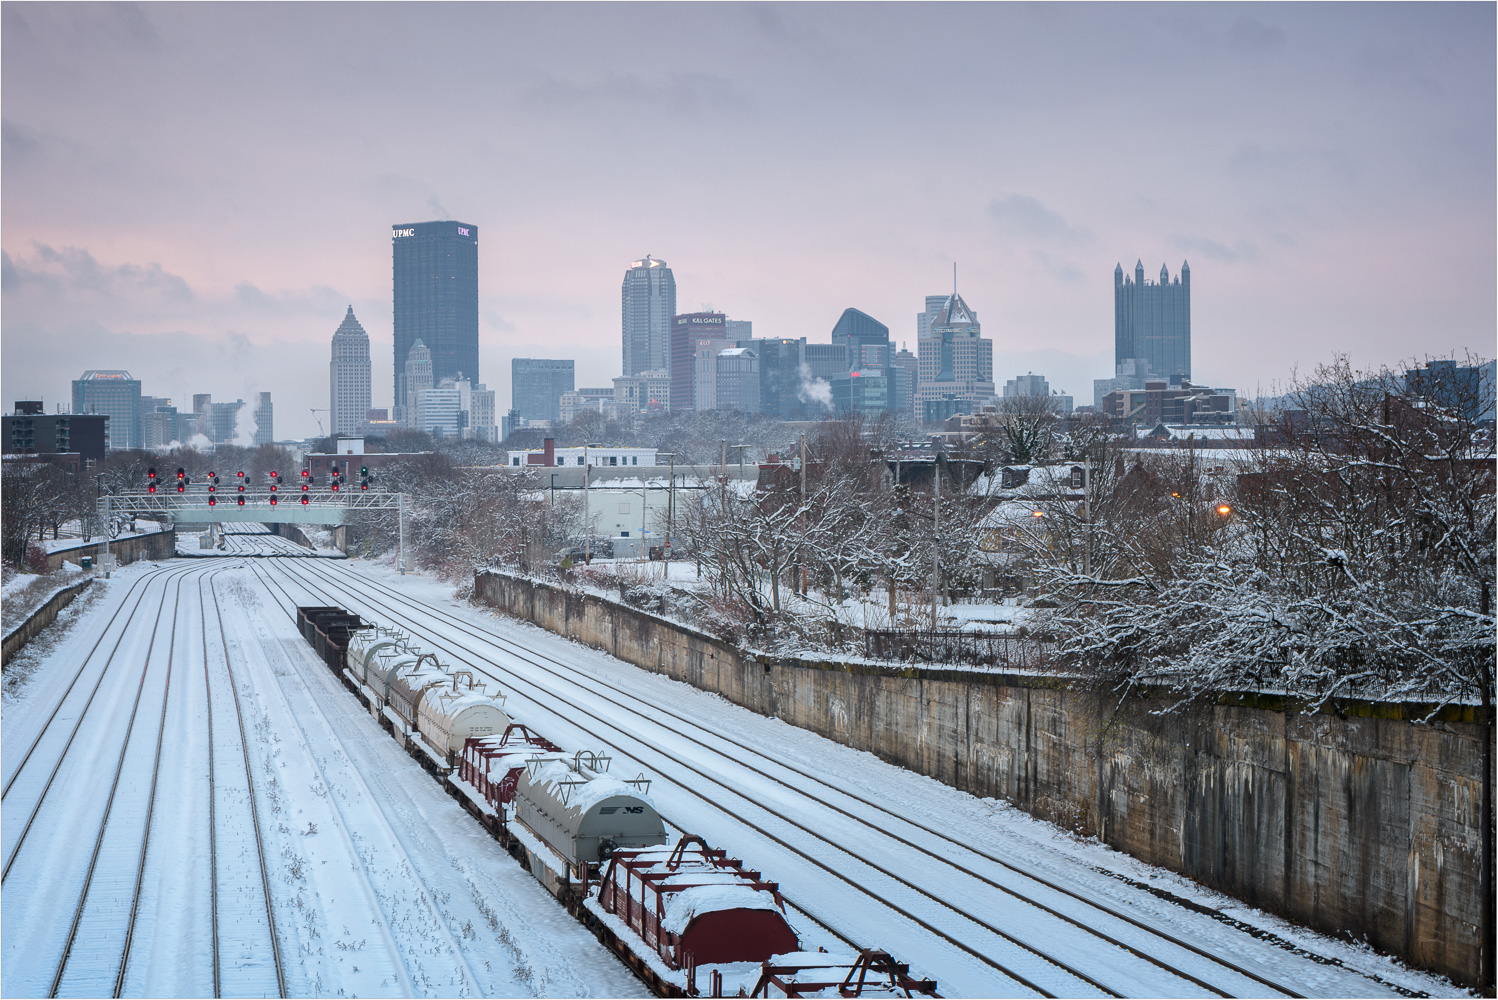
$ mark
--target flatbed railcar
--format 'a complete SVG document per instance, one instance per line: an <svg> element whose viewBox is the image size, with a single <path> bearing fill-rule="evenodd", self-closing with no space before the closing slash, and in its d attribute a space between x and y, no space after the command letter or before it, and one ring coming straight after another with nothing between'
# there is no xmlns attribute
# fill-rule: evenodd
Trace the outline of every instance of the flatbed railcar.
<svg viewBox="0 0 1498 1000"><path fill-rule="evenodd" d="M658 995L667 997L720 996L787 997L936 996L936 981L911 978L908 968L880 950L849 953L806 952L788 919L778 885L699 837L684 834L671 846L664 823L648 794L651 779L615 777L608 755L584 750L569 753L505 712L503 693L476 682L471 671L451 669L400 630L377 627L336 606L305 606L294 612L300 632L330 669L384 727L500 844Z"/></svg>

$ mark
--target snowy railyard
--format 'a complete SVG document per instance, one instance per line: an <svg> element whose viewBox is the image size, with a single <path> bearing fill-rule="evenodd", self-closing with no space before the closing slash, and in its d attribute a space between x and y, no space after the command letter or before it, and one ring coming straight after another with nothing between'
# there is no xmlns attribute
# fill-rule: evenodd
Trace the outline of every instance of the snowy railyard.
<svg viewBox="0 0 1498 1000"><path fill-rule="evenodd" d="M0 989L6 996L644 996L648 991L390 737L319 659L295 627L296 605L337 605L380 625L395 625L506 693L506 711L566 749L607 751L618 776L644 775L671 837L695 833L778 882L803 948L882 947L949 996L1462 996L1462 990L1351 943L1320 936L1028 817L999 802L976 798L595 651L455 601L450 586L359 561L316 559L268 535L239 536L216 558L132 564L103 580L6 668L3 710L3 917Z"/></svg>

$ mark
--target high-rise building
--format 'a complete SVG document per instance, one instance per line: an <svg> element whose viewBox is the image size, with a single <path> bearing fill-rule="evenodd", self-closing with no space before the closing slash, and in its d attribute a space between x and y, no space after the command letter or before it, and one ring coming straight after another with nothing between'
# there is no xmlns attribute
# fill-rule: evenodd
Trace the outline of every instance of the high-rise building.
<svg viewBox="0 0 1498 1000"><path fill-rule="evenodd" d="M256 424L253 444L256 446L274 443L274 410L271 392L260 392L254 415Z"/></svg>
<svg viewBox="0 0 1498 1000"><path fill-rule="evenodd" d="M928 336L918 343L919 381L917 387L917 408L924 414L926 402L951 397L963 402L969 412L994 398L995 390L992 373L993 340L980 336L981 327L977 316L955 290L931 320Z"/></svg>
<svg viewBox="0 0 1498 1000"><path fill-rule="evenodd" d="M406 416L396 422L408 427L417 427L416 410L417 393L434 387L434 380L432 354L422 339L417 339L411 347L401 368L402 376L398 384L404 386L406 394L402 400L400 410Z"/></svg>
<svg viewBox="0 0 1498 1000"><path fill-rule="evenodd" d="M919 381L919 361L916 355L910 351L902 344L900 350L895 354L892 366L899 374L896 390L896 411L915 417L916 388Z"/></svg>
<svg viewBox="0 0 1498 1000"><path fill-rule="evenodd" d="M925 297L925 310L917 315L917 342L929 336L932 320L942 307L949 296L943 295L929 295Z"/></svg>
<svg viewBox="0 0 1498 1000"><path fill-rule="evenodd" d="M730 341L748 340L753 339L752 321L746 320L727 320L725 325L727 337Z"/></svg>
<svg viewBox="0 0 1498 1000"><path fill-rule="evenodd" d="M570 423L580 414L588 412L597 412L606 419L616 419L618 411L613 387L583 387L564 394L561 399L560 420L563 425Z"/></svg>
<svg viewBox="0 0 1498 1000"><path fill-rule="evenodd" d="M760 380L758 359L754 352L747 348L726 348L717 355L714 365L716 382L715 393L715 408L721 410L733 410L752 414L760 411Z"/></svg>
<svg viewBox="0 0 1498 1000"><path fill-rule="evenodd" d="M670 344L671 397L673 411L704 410L714 408L711 396L711 360L718 352L730 345L727 334L727 322L724 313L699 312L673 316ZM705 388L703 382L704 375L709 380Z"/></svg>
<svg viewBox="0 0 1498 1000"><path fill-rule="evenodd" d="M394 402L399 411L409 405L405 364L416 341L421 340L429 352L434 380L463 377L474 381L480 377L478 350L478 308L477 227L467 223L451 221L400 224L392 227L394 327ZM410 422L410 417L397 412L397 421Z"/></svg>
<svg viewBox="0 0 1498 1000"><path fill-rule="evenodd" d="M113 451L143 447L140 423L141 383L124 370L87 370L80 379L72 381L72 409L74 414L98 413L108 415L109 449Z"/></svg>
<svg viewBox="0 0 1498 1000"><path fill-rule="evenodd" d="M833 344L844 344L850 371L866 366L884 367L890 364L892 356L888 327L860 310L851 307L844 310L832 332L831 340Z"/></svg>
<svg viewBox="0 0 1498 1000"><path fill-rule="evenodd" d="M760 377L760 412L786 419L802 419L806 414L806 401L801 398L801 392L807 347L806 338L762 338L736 340L734 346L752 349L758 357Z"/></svg>
<svg viewBox="0 0 1498 1000"><path fill-rule="evenodd" d="M560 397L575 388L574 360L515 358L512 362L512 408L518 411L523 420L545 420L556 424L560 419Z"/></svg>
<svg viewBox="0 0 1498 1000"><path fill-rule="evenodd" d="M661 413L670 411L670 372L664 369L644 371L638 374L618 377L613 380L615 397L618 413L622 415L637 412Z"/></svg>
<svg viewBox="0 0 1498 1000"><path fill-rule="evenodd" d="M420 389L415 394L415 428L436 437L461 437L464 427L463 391L452 379L446 379L441 387Z"/></svg>
<svg viewBox="0 0 1498 1000"><path fill-rule="evenodd" d="M1191 378L1190 316L1190 264L1184 262L1177 278L1172 283L1165 265L1161 267L1158 283L1146 281L1142 261L1137 261L1133 279L1126 278L1120 263L1115 269L1115 365L1121 367L1129 359L1141 360L1150 376L1179 384Z"/></svg>
<svg viewBox="0 0 1498 1000"><path fill-rule="evenodd" d="M499 439L496 423L496 391L487 389L484 384L473 386L469 394L467 430L467 436L473 439L489 443L497 443Z"/></svg>
<svg viewBox="0 0 1498 1000"><path fill-rule="evenodd" d="M371 365L369 337L356 318L350 305L342 322L333 335L330 368L330 433L355 435L361 432L365 416L371 405Z"/></svg>
<svg viewBox="0 0 1498 1000"><path fill-rule="evenodd" d="M109 430L110 416L106 414L45 414L40 401L17 401L15 415L5 415L0 422L0 451L6 454L67 456L76 455L79 462L91 466L104 458L109 444Z"/></svg>
<svg viewBox="0 0 1498 1000"><path fill-rule="evenodd" d="M831 381L833 411L841 416L855 414L875 416L892 408L893 387L889 369L872 366L863 366L834 377Z"/></svg>
<svg viewBox="0 0 1498 1000"><path fill-rule="evenodd" d="M669 370L672 320L676 313L676 288L673 274L666 262L647 255L644 259L632 261L624 277L621 290L623 375L632 376L646 371Z"/></svg>

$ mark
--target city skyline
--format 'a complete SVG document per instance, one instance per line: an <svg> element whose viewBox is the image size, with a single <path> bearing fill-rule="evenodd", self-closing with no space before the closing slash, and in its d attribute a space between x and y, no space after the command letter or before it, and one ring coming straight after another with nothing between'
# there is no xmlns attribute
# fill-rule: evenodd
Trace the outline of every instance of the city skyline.
<svg viewBox="0 0 1498 1000"><path fill-rule="evenodd" d="M1119 259L1193 263L1193 380L1253 394L1345 351L1364 366L1470 349L1491 355L1495 317L1493 8L1481 6L1218 7L776 6L376 8L88 7L6 5L4 9L4 401L41 396L52 410L84 368L125 369L182 409L203 389L227 399L273 390L283 437L316 433L310 408L326 404L326 334L351 303L371 337L375 387L394 383L389 220L465 218L490 236L478 265L479 360L490 381L515 357L576 357L578 385L606 385L619 371L619 273L647 251L672 263L681 313L713 310L754 321L755 336L825 343L844 308L857 308L890 328L892 345L918 346L911 314L958 269L964 299L983 316L998 383L1030 370L1084 401L1094 380L1113 375L1114 327L1107 279ZM907 58L912 39L960 37L965 57L930 75ZM483 64L437 58L453 36L488 39L498 54ZM371 55L395 44L412 64L442 65L426 80L395 72ZM584 68L563 76L539 54L564 37ZM731 149L726 159L658 155L676 140ZM964 137L956 151L925 141L946 129ZM263 52L277 53L274 79L262 75Z"/></svg>

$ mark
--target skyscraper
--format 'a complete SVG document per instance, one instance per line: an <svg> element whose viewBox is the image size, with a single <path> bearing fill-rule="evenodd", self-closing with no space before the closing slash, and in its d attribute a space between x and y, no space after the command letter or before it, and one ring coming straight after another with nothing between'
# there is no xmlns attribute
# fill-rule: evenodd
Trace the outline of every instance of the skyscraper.
<svg viewBox="0 0 1498 1000"><path fill-rule="evenodd" d="M715 377L713 373L713 360L718 352L732 345L727 334L727 322L724 313L700 312L673 316L669 351L672 411L676 412L713 409L715 396Z"/></svg>
<svg viewBox="0 0 1498 1000"><path fill-rule="evenodd" d="M350 305L345 317L333 336L330 369L330 434L359 434L371 404L371 367L369 338L354 314Z"/></svg>
<svg viewBox="0 0 1498 1000"><path fill-rule="evenodd" d="M404 385L407 394L402 403L403 419L397 421L404 427L418 427L416 406L419 393L434 386L432 354L422 339L416 339L404 361L398 383Z"/></svg>
<svg viewBox="0 0 1498 1000"><path fill-rule="evenodd" d="M993 340L979 336L981 328L976 314L955 290L931 319L929 334L918 343L919 381L917 389L917 410L924 417L925 403L949 397L964 401L970 407L992 399L995 393L992 371Z"/></svg>
<svg viewBox="0 0 1498 1000"><path fill-rule="evenodd" d="M670 338L673 318L676 314L676 289L673 274L666 262L647 255L644 259L632 262L624 277L621 290L623 375L630 376L643 372L670 368Z"/></svg>
<svg viewBox="0 0 1498 1000"><path fill-rule="evenodd" d="M274 444L274 409L271 393L262 391L258 395L258 404L255 410L254 417L256 424L256 430L254 436L254 445Z"/></svg>
<svg viewBox="0 0 1498 1000"><path fill-rule="evenodd" d="M515 358L512 362L512 408L518 411L522 420L545 420L555 424L560 422L560 397L575 388L574 360Z"/></svg>
<svg viewBox="0 0 1498 1000"><path fill-rule="evenodd" d="M833 344L845 344L850 371L866 366L887 366L893 361L888 327L860 310L851 307L844 310L832 331L831 340Z"/></svg>
<svg viewBox="0 0 1498 1000"><path fill-rule="evenodd" d="M1179 276L1172 282L1163 263L1158 283L1146 281L1141 259L1136 265L1133 280L1126 278L1120 263L1115 269L1115 367L1121 372L1129 360L1140 360L1149 374L1178 384L1191 378L1190 334L1190 264L1183 262Z"/></svg>
<svg viewBox="0 0 1498 1000"><path fill-rule="evenodd" d="M919 343L920 339L927 337L930 331L931 321L944 304L948 296L943 294L941 295L929 295L925 297L925 310L917 315L917 338Z"/></svg>
<svg viewBox="0 0 1498 1000"><path fill-rule="evenodd" d="M143 447L143 439L140 424L141 383L124 370L87 370L80 379L72 381L72 412L76 414L96 413L109 415L108 446L111 451Z"/></svg>
<svg viewBox="0 0 1498 1000"><path fill-rule="evenodd" d="M392 227L394 327L394 401L399 412L411 403L405 377L405 364L415 342L421 339L430 353L433 379L464 377L474 382L479 379L478 334L477 227L466 223L451 221L400 224ZM397 412L397 420L409 424L413 415Z"/></svg>

